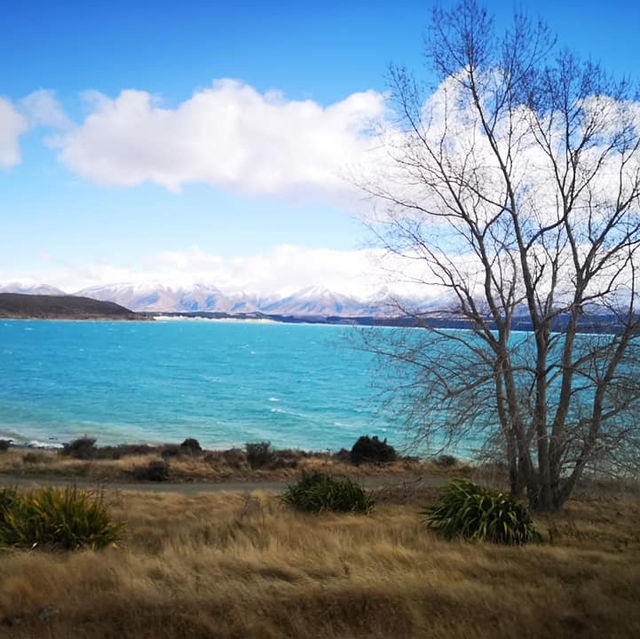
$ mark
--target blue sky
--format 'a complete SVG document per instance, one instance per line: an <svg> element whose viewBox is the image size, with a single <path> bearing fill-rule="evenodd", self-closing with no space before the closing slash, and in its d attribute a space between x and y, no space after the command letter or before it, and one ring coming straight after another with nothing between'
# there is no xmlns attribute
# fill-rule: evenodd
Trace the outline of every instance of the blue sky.
<svg viewBox="0 0 640 639"><path fill-rule="evenodd" d="M334 251L332 263L343 253L359 250L368 237L353 215L353 201L329 175L330 158L356 157L358 142L352 131L353 120L379 114L378 95L385 90L385 71L390 61L403 63L423 74L422 34L431 9L431 2L164 2L115 2L108 3L66 2L5 3L0 29L0 96L27 124L17 139L20 155L0 164L0 281L28 278L74 288L136 273L161 278L168 265L200 277L217 258L232 259L278 255L279 245ZM563 44L619 73L638 77L640 4L628 2L541 2L518 4L546 21ZM237 131L217 150L218 134L227 131L209 118L207 109L241 114ZM500 23L507 21L515 5L509 1L488 3ZM316 138L305 138L316 124L322 141L310 160L304 151ZM28 108L22 99L44 88L47 97ZM91 130L85 118L99 111L103 116ZM157 120L144 137L142 130L146 117ZM283 150L274 160L269 152L269 141ZM230 148L239 149L239 157L227 163ZM124 90L137 90L126 100L118 100ZM211 84L222 78L236 79L233 84ZM171 138L163 139L167 126L176 132ZM167 122L163 118L170 109L176 111ZM186 131L187 144L176 138ZM117 135L126 119L128 129Z"/></svg>

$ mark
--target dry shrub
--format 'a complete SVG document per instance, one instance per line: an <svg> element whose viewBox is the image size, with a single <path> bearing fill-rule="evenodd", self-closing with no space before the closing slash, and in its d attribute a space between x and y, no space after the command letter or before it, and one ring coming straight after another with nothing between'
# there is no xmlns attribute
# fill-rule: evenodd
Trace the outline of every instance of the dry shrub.
<svg viewBox="0 0 640 639"><path fill-rule="evenodd" d="M169 480L169 462L162 460L155 460L149 462L147 465L134 467L133 474L134 479L141 481L150 481L159 482Z"/></svg>
<svg viewBox="0 0 640 639"><path fill-rule="evenodd" d="M61 452L63 455L79 459L86 460L95 458L98 450L95 444L96 440L93 438L80 438L68 443L65 443Z"/></svg>
<svg viewBox="0 0 640 639"><path fill-rule="evenodd" d="M22 456L23 463L28 464L43 464L52 462L52 456L48 455L43 451L29 451Z"/></svg>
<svg viewBox="0 0 640 639"><path fill-rule="evenodd" d="M458 462L457 458L451 455L446 454L442 454L435 458L434 462L440 467L449 468L455 466Z"/></svg>
<svg viewBox="0 0 640 639"><path fill-rule="evenodd" d="M273 460L274 456L274 451L271 447L271 443L267 441L261 442L249 442L245 444L246 457L249 464L252 469L256 469L263 468Z"/></svg>
<svg viewBox="0 0 640 639"><path fill-rule="evenodd" d="M352 447L350 455L351 462L356 465L363 463L387 463L395 461L397 458L395 448L387 443L387 439L379 440L377 436L372 437L366 436L361 436Z"/></svg>
<svg viewBox="0 0 640 639"><path fill-rule="evenodd" d="M191 438L186 438L180 445L180 447L182 454L193 455L197 455L203 452L203 450L200 444L197 439Z"/></svg>
<svg viewBox="0 0 640 639"><path fill-rule="evenodd" d="M222 458L225 464L233 468L240 468L244 466L248 463L247 458L246 452L242 450L237 448L233 448L222 452Z"/></svg>

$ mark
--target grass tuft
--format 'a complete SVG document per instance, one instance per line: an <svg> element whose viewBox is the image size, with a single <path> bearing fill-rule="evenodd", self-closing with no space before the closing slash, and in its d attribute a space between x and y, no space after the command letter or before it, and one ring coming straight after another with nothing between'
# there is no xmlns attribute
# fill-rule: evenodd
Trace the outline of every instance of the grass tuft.
<svg viewBox="0 0 640 639"><path fill-rule="evenodd" d="M361 513L368 513L374 505L372 498L365 491L360 484L348 478L338 479L326 474L318 472L305 472L295 484L289 485L282 496L282 500L287 504L305 512L318 512L327 511Z"/></svg>
<svg viewBox="0 0 640 639"><path fill-rule="evenodd" d="M57 550L75 550L84 548L97 549L117 543L121 530L121 525L112 522L103 501L101 493L92 493L74 488L47 487L35 491L19 494L14 491L5 490L0 493L0 545L31 549L42 548Z"/></svg>
<svg viewBox="0 0 640 639"><path fill-rule="evenodd" d="M535 527L527 508L506 493L485 488L467 480L459 480L449 484L441 498L422 512L427 524L447 539L461 538L510 545L517 545L542 541L542 537Z"/></svg>

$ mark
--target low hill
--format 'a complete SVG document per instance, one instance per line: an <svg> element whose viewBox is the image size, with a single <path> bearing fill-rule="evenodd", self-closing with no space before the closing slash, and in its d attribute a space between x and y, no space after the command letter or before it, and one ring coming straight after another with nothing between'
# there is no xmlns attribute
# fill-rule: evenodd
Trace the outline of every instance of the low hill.
<svg viewBox="0 0 640 639"><path fill-rule="evenodd" d="M105 302L85 297L61 295L36 295L12 293L0 293L0 318L68 319L138 320L148 320L148 317L134 312L113 302Z"/></svg>

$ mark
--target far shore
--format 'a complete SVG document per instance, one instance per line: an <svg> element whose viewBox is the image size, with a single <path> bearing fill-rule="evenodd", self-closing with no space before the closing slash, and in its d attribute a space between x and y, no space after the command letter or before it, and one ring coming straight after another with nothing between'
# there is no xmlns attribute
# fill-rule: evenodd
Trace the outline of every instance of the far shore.
<svg viewBox="0 0 640 639"><path fill-rule="evenodd" d="M402 488L401 492L434 491L456 478L464 478L507 489L508 475L504 465L488 462L474 462L445 455L430 458L398 455L391 461L379 462L369 460L354 464L347 449L334 452L320 452L270 448L256 452L241 448L218 450L199 449L196 440L186 439L183 444L98 446L85 439L70 450L36 448L23 445L0 446L0 486L30 487L45 484L62 484L71 483L86 487L107 486L126 491L137 490L195 495L201 492L236 491L280 491L304 472L315 472L352 478L378 493ZM640 495L640 481L628 479L613 480L600 477L584 477L576 495L635 496Z"/></svg>
<svg viewBox="0 0 640 639"><path fill-rule="evenodd" d="M142 483L163 485L192 483L197 484L262 484L287 482L305 472L321 472L358 478L395 478L399 480L414 480L424 477L436 477L469 476L475 469L467 462L447 455L431 458L394 454L389 460L381 461L373 459L355 460L347 449L331 452L310 451L272 448L267 442L220 450L203 449L195 439L187 439L181 444L123 444L116 446L96 446L93 439L83 438L61 447L36 447L25 444L12 445L6 440L0 440L0 474L5 484L15 479L22 481L55 481L112 482L123 485Z"/></svg>
<svg viewBox="0 0 640 639"><path fill-rule="evenodd" d="M273 319L263 318L253 318L227 317L208 317L181 315L153 315L152 319L156 321L201 321L210 322L233 323L269 324L278 324L283 323Z"/></svg>

